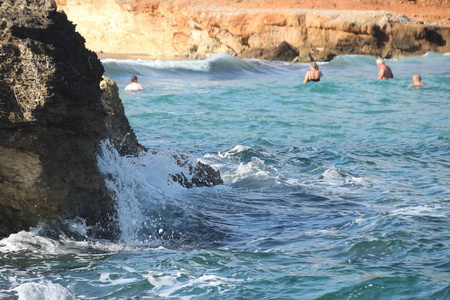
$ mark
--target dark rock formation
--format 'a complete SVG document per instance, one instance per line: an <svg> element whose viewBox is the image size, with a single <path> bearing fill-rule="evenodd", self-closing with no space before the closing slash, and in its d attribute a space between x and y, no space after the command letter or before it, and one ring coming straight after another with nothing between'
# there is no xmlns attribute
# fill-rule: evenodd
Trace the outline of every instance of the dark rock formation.
<svg viewBox="0 0 450 300"><path fill-rule="evenodd" d="M109 234L115 232L114 225L107 215L114 215L114 204L109 196L102 177L96 165L96 157L99 141L108 138L116 144L127 135L124 153L140 149L137 141L122 111L114 115L120 103L111 112L106 110L102 100L102 92L99 87L104 69L95 54L85 49L83 38L75 32L75 26L68 22L65 15L56 11L56 5L51 0L21 1L2 1L0 13L1 24L0 67L0 150L2 157L0 167L0 236L36 225L39 219L82 217L91 225L99 223ZM116 131L110 130L107 124L115 124Z"/></svg>
<svg viewBox="0 0 450 300"><path fill-rule="evenodd" d="M188 174L180 173L171 175L172 180L187 188L191 188L195 186L199 187L204 186L212 186L220 184L223 184L223 180L221 179L220 172L215 170L208 165L198 162L194 166L190 163L188 158L184 155L179 155L174 157L178 165L182 167L187 167L188 171ZM187 176L191 177L190 181Z"/></svg>
<svg viewBox="0 0 450 300"><path fill-rule="evenodd" d="M250 50L246 51L239 55L240 58L252 58L268 60L287 61L291 61L299 55L299 51L291 45L285 41L276 47L268 48L267 49L263 48L253 48Z"/></svg>
<svg viewBox="0 0 450 300"><path fill-rule="evenodd" d="M336 57L336 54L333 53L329 51L312 51L299 56L294 59L293 62L304 63L308 63L313 61L326 62L330 61Z"/></svg>
<svg viewBox="0 0 450 300"><path fill-rule="evenodd" d="M85 40L75 30L75 26L68 21L65 14L57 11L53 0L2 0L0 4L0 237L36 225L40 219L62 219L80 217L89 225L98 225L99 230L91 233L98 236L113 238L118 231L112 219L115 214L115 205L97 165L97 156L101 140L109 139L121 155L137 155L146 149L140 145L126 118L117 87L113 81L102 77L105 70L95 54L84 47ZM199 184L211 185L217 182L203 182Z"/></svg>

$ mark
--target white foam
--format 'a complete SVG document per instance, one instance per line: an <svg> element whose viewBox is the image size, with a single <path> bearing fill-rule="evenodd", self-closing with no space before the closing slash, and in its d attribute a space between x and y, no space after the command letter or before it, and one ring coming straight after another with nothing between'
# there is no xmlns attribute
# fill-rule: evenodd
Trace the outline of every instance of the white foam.
<svg viewBox="0 0 450 300"><path fill-rule="evenodd" d="M221 177L225 183L235 183L245 181L255 187L265 183L269 184L277 181L285 179L278 171L275 167L266 164L264 160L255 156L251 158L251 162L241 162L241 160L236 158L239 154L253 149L250 147L241 145L237 145L230 150L223 153L219 152L216 156L209 154L203 157L202 162L206 163L221 171ZM261 153L264 155L270 155L266 153Z"/></svg>
<svg viewBox="0 0 450 300"><path fill-rule="evenodd" d="M58 254L63 253L59 242L45 237L42 237L37 234L38 230L33 228L32 231L21 231L15 234L11 234L9 237L5 238L0 241L0 252L4 253L8 253L25 251L38 252L48 254Z"/></svg>
<svg viewBox="0 0 450 300"><path fill-rule="evenodd" d="M165 286L172 286L178 277L181 277L181 275L178 271L175 275L165 275L162 273L150 274L145 276L151 285L152 285L157 289L159 289Z"/></svg>
<svg viewBox="0 0 450 300"><path fill-rule="evenodd" d="M112 286L117 285L127 285L135 282L139 279L135 278L125 278L111 279L111 274L109 273L101 273L99 279L100 282L104 284L107 284Z"/></svg>
<svg viewBox="0 0 450 300"><path fill-rule="evenodd" d="M333 167L328 169L322 174L323 179L330 180L339 180L344 178L345 177L340 170L337 169Z"/></svg>
<svg viewBox="0 0 450 300"><path fill-rule="evenodd" d="M232 279L219 276L212 274L205 274L198 277L189 276L189 278L186 282L187 275L177 271L175 274L169 275L162 273L152 274L152 273L146 276L150 284L152 284L160 297L165 297L170 298L178 291L192 287L199 288L217 287L220 295L235 288L235 283L244 281L240 279ZM195 296L185 296L178 299L190 299ZM183 281L181 282L177 281L177 279L183 277Z"/></svg>
<svg viewBox="0 0 450 300"><path fill-rule="evenodd" d="M126 245L104 241L83 240L83 241L74 240L61 234L57 240L40 235L46 223L39 223L37 227L33 227L28 231L21 231L1 240L0 241L0 253L15 253L19 252L30 253L34 256L51 255L58 255L70 253L78 253L80 249L90 248L109 253L114 253L127 250L128 251L132 251L136 249ZM85 232L87 228L82 220L69 221L69 228L80 234Z"/></svg>
<svg viewBox="0 0 450 300"><path fill-rule="evenodd" d="M274 182L277 178L278 174L278 170L274 167L265 164L265 161L256 157L252 157L251 161L248 163L241 163L235 166L227 171L223 172L222 178L226 182L230 182L235 183L240 182L244 180L249 184L253 185L258 185L258 182L265 183Z"/></svg>
<svg viewBox="0 0 450 300"><path fill-rule="evenodd" d="M237 154L251 149L250 147L241 145L236 145L235 147L228 151L222 154L219 152L218 156L221 158L227 158L233 156Z"/></svg>
<svg viewBox="0 0 450 300"><path fill-rule="evenodd" d="M55 300L53 299L63 300L76 299L75 295L70 292L70 291L59 284L56 284L49 281L42 281L38 283L32 282L24 283L13 289L18 294L19 300L34 300L38 299L43 300Z"/></svg>
<svg viewBox="0 0 450 300"><path fill-rule="evenodd" d="M334 167L330 167L321 175L322 179L332 184L348 184L360 186L365 186L368 184L366 180L365 179L360 177L356 177L349 173Z"/></svg>
<svg viewBox="0 0 450 300"><path fill-rule="evenodd" d="M443 210L439 207L425 206L416 206L412 207L408 207L396 209L391 211L390 214L393 215L416 216L425 216L441 218L446 218L445 210Z"/></svg>
<svg viewBox="0 0 450 300"><path fill-rule="evenodd" d="M175 197L179 192L186 191L183 187L171 179L171 174L185 174L188 180L192 180L189 170L189 165L196 165L196 159L186 155L187 162L185 166L178 165L173 157L176 153L172 151L161 151L156 154L147 153L139 157L128 157L120 156L117 151L107 142L103 142L101 146L101 152L98 158L98 167L105 176L105 182L109 190L113 192L115 198L122 241L129 245L140 245L150 243L151 236L144 237L142 232L143 228L153 228L155 233L163 233L160 224L162 220L160 216L149 217L149 210L157 213L167 205L175 203Z"/></svg>

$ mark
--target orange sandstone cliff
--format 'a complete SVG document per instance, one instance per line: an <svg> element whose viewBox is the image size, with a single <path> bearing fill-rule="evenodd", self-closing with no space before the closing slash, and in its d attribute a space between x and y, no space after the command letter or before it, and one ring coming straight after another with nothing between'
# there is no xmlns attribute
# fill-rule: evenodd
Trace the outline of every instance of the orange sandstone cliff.
<svg viewBox="0 0 450 300"><path fill-rule="evenodd" d="M254 57L267 58L262 56L264 50L276 47L285 41L300 53L300 57L307 57L309 53L325 59L330 55L359 54L386 57L398 57L420 55L428 51L433 51L443 53L450 52L450 0L319 0L315 1L289 0L266 1L258 0L171 0L56 0L59 10L63 10L86 40L86 46L93 51L109 53L146 55L154 58L197 57L217 53L227 53L244 57Z"/></svg>

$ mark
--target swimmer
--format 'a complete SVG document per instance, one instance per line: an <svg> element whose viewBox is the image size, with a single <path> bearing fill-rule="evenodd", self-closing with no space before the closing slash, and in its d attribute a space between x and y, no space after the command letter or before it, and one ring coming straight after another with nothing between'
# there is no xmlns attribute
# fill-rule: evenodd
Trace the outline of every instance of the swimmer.
<svg viewBox="0 0 450 300"><path fill-rule="evenodd" d="M380 58L381 59L377 59L376 62L380 70L378 74L378 79L390 79L394 78L394 76L390 67L384 64L386 63Z"/></svg>
<svg viewBox="0 0 450 300"><path fill-rule="evenodd" d="M413 83L408 86L411 87L422 87L426 85L420 80L422 80L420 75L418 74L416 74L412 77Z"/></svg>
<svg viewBox="0 0 450 300"><path fill-rule="evenodd" d="M131 77L131 83L125 87L126 92L127 91L130 91L134 92L139 91L144 89L142 85L139 83L138 82L137 76L133 75Z"/></svg>
<svg viewBox="0 0 450 300"><path fill-rule="evenodd" d="M318 66L316 62L312 62L311 65L311 70L309 70L306 72L305 77L303 83L306 83L310 81L316 82L320 81L320 79L323 75Z"/></svg>

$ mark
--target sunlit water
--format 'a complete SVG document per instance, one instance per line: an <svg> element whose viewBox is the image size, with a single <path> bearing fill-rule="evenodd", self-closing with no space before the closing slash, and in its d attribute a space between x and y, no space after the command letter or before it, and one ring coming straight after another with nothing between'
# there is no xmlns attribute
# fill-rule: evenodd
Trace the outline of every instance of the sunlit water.
<svg viewBox="0 0 450 300"><path fill-rule="evenodd" d="M376 81L378 70L373 57L345 56L319 66L324 74L321 82L301 84L308 65L254 60L239 60L222 54L203 61L131 61L103 60L107 75L117 81L128 118L142 144L158 152L138 158L122 158L104 142L98 168L110 179L106 183L117 199L118 219L122 233L120 243L91 239L82 220L69 221L64 230L53 224L43 224L0 241L0 298L41 299L251 299L450 299L450 55L428 54L422 57L387 61L395 76L394 80ZM169 174L183 170L172 162L173 153L187 153L220 171L226 184L212 188L184 189L169 181ZM137 75L146 90L134 94L123 91L132 73ZM421 73L426 88L408 88L414 73Z"/></svg>

